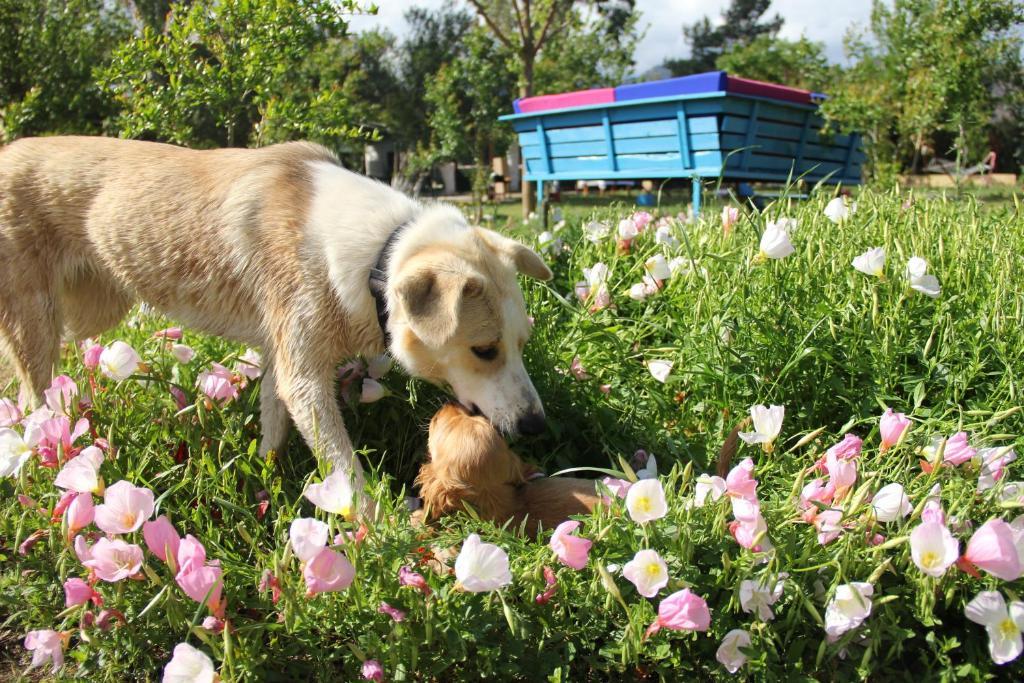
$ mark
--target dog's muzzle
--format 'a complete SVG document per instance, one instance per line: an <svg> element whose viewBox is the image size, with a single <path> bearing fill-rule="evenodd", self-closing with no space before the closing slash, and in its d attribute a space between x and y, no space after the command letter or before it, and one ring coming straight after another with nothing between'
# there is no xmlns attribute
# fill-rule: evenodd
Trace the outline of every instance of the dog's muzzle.
<svg viewBox="0 0 1024 683"><path fill-rule="evenodd" d="M537 435L544 432L546 424L546 419L543 412L535 412L526 414L519 418L516 423L516 429L519 434L526 435Z"/></svg>

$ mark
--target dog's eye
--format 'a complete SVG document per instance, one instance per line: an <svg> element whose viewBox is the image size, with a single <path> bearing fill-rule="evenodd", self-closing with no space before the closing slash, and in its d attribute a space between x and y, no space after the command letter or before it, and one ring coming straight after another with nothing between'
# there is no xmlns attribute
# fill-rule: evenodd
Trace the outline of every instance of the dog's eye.
<svg viewBox="0 0 1024 683"><path fill-rule="evenodd" d="M482 360L491 361L497 358L498 353L498 349L497 345L490 345L488 346L477 346L471 347L471 350L476 357Z"/></svg>

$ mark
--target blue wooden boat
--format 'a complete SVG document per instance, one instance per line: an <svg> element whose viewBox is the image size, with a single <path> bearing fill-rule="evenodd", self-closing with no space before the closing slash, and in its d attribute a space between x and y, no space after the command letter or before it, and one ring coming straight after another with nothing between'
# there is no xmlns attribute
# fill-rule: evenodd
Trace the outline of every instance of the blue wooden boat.
<svg viewBox="0 0 1024 683"><path fill-rule="evenodd" d="M607 101L607 89L600 90L600 103L545 109L545 102L566 102L546 96L515 102L517 113L501 117L517 132L525 168L525 179L536 182L538 203L544 200L544 182L553 181L682 178L692 178L694 213L699 212L702 180L713 178L734 181L766 181L783 182L800 178L812 182L859 184L864 155L859 134L827 136L820 131L825 123L817 111L820 94L732 77L720 71L693 76L615 88L614 101ZM576 101L587 101L585 92L577 94Z"/></svg>

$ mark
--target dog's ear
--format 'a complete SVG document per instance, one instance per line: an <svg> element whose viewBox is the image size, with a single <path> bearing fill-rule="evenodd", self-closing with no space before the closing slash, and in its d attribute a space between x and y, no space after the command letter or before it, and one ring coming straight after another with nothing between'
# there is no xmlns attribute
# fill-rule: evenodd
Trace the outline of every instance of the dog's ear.
<svg viewBox="0 0 1024 683"><path fill-rule="evenodd" d="M541 257L533 250L515 240L511 239L491 230L481 229L487 240L491 245L510 259L518 272L533 278L544 281L552 279L553 273Z"/></svg>
<svg viewBox="0 0 1024 683"><path fill-rule="evenodd" d="M395 290L404 307L411 330L427 345L435 348L444 345L454 334L458 325L460 308L466 299L481 296L485 283L479 275L468 273L439 272L435 270L423 268L403 277L397 284Z"/></svg>

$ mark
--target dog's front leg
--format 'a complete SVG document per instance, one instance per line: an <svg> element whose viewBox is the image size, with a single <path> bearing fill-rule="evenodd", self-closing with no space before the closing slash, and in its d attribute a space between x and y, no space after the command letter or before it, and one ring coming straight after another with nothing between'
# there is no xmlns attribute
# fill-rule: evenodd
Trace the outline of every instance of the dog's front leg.
<svg viewBox="0 0 1024 683"><path fill-rule="evenodd" d="M357 489L361 489L364 482L362 469L354 455L352 445L335 398L333 365L327 364L323 367L309 367L278 355L272 362L275 383L278 395L287 407L293 421L306 441L317 456L328 461L333 469L339 469L350 474Z"/></svg>
<svg viewBox="0 0 1024 683"><path fill-rule="evenodd" d="M280 452L285 446L287 439L289 423L288 409L278 393L277 384L273 364L267 359L264 364L260 388L260 415L262 436L259 453L263 458L271 451Z"/></svg>

